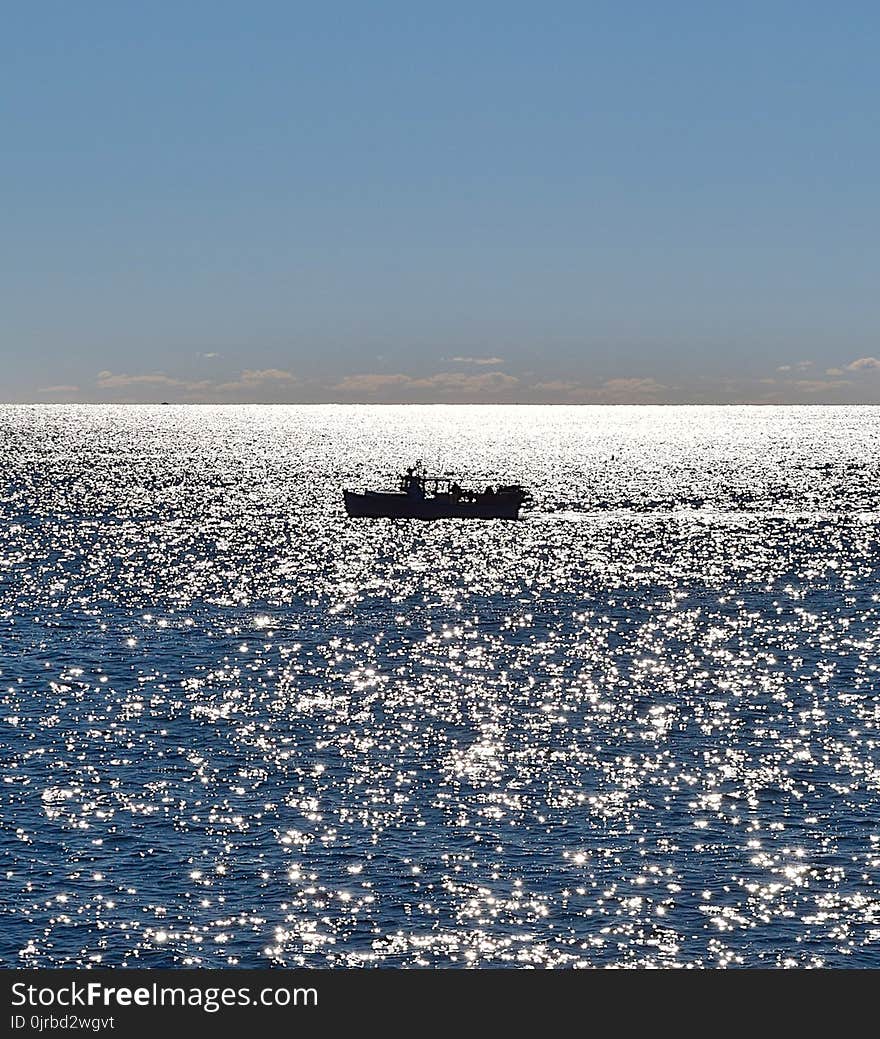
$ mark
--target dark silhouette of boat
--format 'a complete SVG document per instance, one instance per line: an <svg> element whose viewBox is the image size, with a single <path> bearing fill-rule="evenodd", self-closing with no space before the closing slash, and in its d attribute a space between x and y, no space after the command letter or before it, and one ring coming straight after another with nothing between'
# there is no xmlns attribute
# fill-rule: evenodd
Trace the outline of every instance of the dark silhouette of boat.
<svg viewBox="0 0 880 1039"><path fill-rule="evenodd" d="M427 520L445 518L488 519L518 519L521 505L530 497L521 485L501 485L496 488L490 486L481 491L467 490L451 479L426 476L420 462L400 476L397 491L364 490L361 494L344 488L343 493L347 513L350 517L369 518L414 518Z"/></svg>

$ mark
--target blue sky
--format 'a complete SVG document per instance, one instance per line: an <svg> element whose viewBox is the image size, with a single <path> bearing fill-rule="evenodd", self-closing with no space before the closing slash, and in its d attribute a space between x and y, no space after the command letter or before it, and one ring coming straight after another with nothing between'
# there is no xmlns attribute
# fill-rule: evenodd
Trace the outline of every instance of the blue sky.
<svg viewBox="0 0 880 1039"><path fill-rule="evenodd" d="M880 210L876 198L880 175L880 7L865 3L390 3L84 3L7 4L0 50L0 128L3 137L0 342L7 400L372 400L880 402Z"/></svg>

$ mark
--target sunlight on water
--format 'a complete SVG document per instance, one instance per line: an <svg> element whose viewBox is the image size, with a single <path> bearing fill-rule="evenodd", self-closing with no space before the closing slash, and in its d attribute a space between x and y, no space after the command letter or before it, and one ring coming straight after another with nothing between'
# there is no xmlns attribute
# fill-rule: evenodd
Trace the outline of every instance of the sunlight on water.
<svg viewBox="0 0 880 1039"><path fill-rule="evenodd" d="M1 407L0 647L3 913L2 965L289 966L880 966L880 573L880 408ZM347 520L340 488L384 485L416 457L470 486L521 481L534 495L520 522Z"/></svg>

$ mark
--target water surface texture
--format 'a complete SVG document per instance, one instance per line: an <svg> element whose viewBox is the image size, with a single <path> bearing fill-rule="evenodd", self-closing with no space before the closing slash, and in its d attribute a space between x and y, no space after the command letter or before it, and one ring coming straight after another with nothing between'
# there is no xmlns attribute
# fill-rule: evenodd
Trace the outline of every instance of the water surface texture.
<svg viewBox="0 0 880 1039"><path fill-rule="evenodd" d="M333 407L21 406L0 408L0 776L2 780L0 964L35 966L744 966L880 967L880 462L880 408ZM378 486L419 457L469 486L521 480L534 494L521 522L347 520L340 488Z"/></svg>

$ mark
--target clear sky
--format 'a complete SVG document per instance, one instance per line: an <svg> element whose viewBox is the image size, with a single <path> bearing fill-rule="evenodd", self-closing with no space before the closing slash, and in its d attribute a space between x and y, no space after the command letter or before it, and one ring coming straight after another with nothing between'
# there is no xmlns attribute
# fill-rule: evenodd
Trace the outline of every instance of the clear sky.
<svg viewBox="0 0 880 1039"><path fill-rule="evenodd" d="M880 6L874 3L754 2L400 2L348 3L38 0L4 5L0 43L0 301L1 399L27 401L706 401L880 401Z"/></svg>

